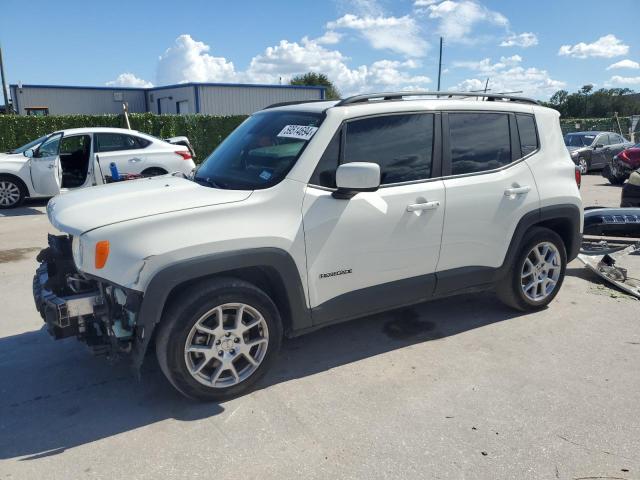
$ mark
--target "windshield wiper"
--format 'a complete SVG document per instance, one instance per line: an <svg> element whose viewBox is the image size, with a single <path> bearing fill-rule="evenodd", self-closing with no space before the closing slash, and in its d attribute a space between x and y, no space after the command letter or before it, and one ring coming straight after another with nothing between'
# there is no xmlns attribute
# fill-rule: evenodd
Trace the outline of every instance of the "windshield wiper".
<svg viewBox="0 0 640 480"><path fill-rule="evenodd" d="M224 189L226 188L223 184L219 183L217 183L209 178L195 177L194 176L194 181L202 185L207 186L214 188L220 189Z"/></svg>

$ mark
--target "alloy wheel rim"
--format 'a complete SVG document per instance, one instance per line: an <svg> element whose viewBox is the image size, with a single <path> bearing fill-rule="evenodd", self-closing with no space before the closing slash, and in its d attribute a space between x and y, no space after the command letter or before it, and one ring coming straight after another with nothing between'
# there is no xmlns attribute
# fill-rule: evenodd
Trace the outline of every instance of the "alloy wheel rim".
<svg viewBox="0 0 640 480"><path fill-rule="evenodd" d="M541 302L554 292L560 277L562 262L559 251L555 245L549 242L541 242L532 248L525 258L521 273L521 287L524 294L528 299L534 302Z"/></svg>
<svg viewBox="0 0 640 480"><path fill-rule="evenodd" d="M587 172L587 163L585 159L581 158L579 161L579 167L582 174L586 174Z"/></svg>
<svg viewBox="0 0 640 480"><path fill-rule="evenodd" d="M18 186L14 183L9 181L0 181L0 205L6 206L10 206L17 203L20 197L20 190Z"/></svg>
<svg viewBox="0 0 640 480"><path fill-rule="evenodd" d="M189 372L194 379L207 387L226 388L236 385L246 380L259 368L267 353L269 333L266 321L261 313L249 305L242 303L228 303L213 308L200 317L191 328L186 340L184 350L185 363Z"/></svg>

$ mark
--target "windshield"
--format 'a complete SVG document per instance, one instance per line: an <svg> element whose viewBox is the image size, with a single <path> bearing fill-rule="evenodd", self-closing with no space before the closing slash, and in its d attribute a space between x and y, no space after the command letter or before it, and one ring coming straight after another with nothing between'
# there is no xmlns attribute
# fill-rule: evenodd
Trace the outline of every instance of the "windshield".
<svg viewBox="0 0 640 480"><path fill-rule="evenodd" d="M12 150L8 153L16 154L20 154L25 152L26 150L37 147L39 145L49 136L45 135L22 146Z"/></svg>
<svg viewBox="0 0 640 480"><path fill-rule="evenodd" d="M200 184L216 188L247 190L268 188L280 182L287 174L296 162L303 150L322 122L323 115L316 113L285 111L265 111L253 115L247 119L226 138L202 164L196 172L194 180Z"/></svg>
<svg viewBox="0 0 640 480"><path fill-rule="evenodd" d="M569 134L564 137L565 146L572 146L577 147L590 146L593 142L595 138L595 135L581 134Z"/></svg>

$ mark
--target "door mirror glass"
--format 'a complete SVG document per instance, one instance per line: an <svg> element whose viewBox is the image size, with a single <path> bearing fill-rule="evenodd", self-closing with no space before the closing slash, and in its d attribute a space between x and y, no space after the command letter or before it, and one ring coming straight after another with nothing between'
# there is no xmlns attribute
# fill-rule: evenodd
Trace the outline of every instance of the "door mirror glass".
<svg viewBox="0 0 640 480"><path fill-rule="evenodd" d="M594 147L594 149L597 149L605 147L603 146L605 145L601 143L597 143Z"/></svg>
<svg viewBox="0 0 640 480"><path fill-rule="evenodd" d="M34 155L34 150L32 149L28 149L23 152L23 155L28 158L32 158Z"/></svg>
<svg viewBox="0 0 640 480"><path fill-rule="evenodd" d="M380 185L380 167L377 163L361 162L352 162L338 166L336 173L336 183L338 190L334 193L334 197L343 199L352 197L359 192L367 192L376 191Z"/></svg>

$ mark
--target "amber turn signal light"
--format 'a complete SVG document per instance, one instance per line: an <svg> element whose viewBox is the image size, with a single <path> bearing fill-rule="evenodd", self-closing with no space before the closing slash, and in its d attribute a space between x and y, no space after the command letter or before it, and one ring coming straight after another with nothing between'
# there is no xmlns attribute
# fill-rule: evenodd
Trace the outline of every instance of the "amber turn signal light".
<svg viewBox="0 0 640 480"><path fill-rule="evenodd" d="M102 269L105 265L107 261L109 254L109 247L110 249L109 241L105 240L97 242L95 252L95 269Z"/></svg>

